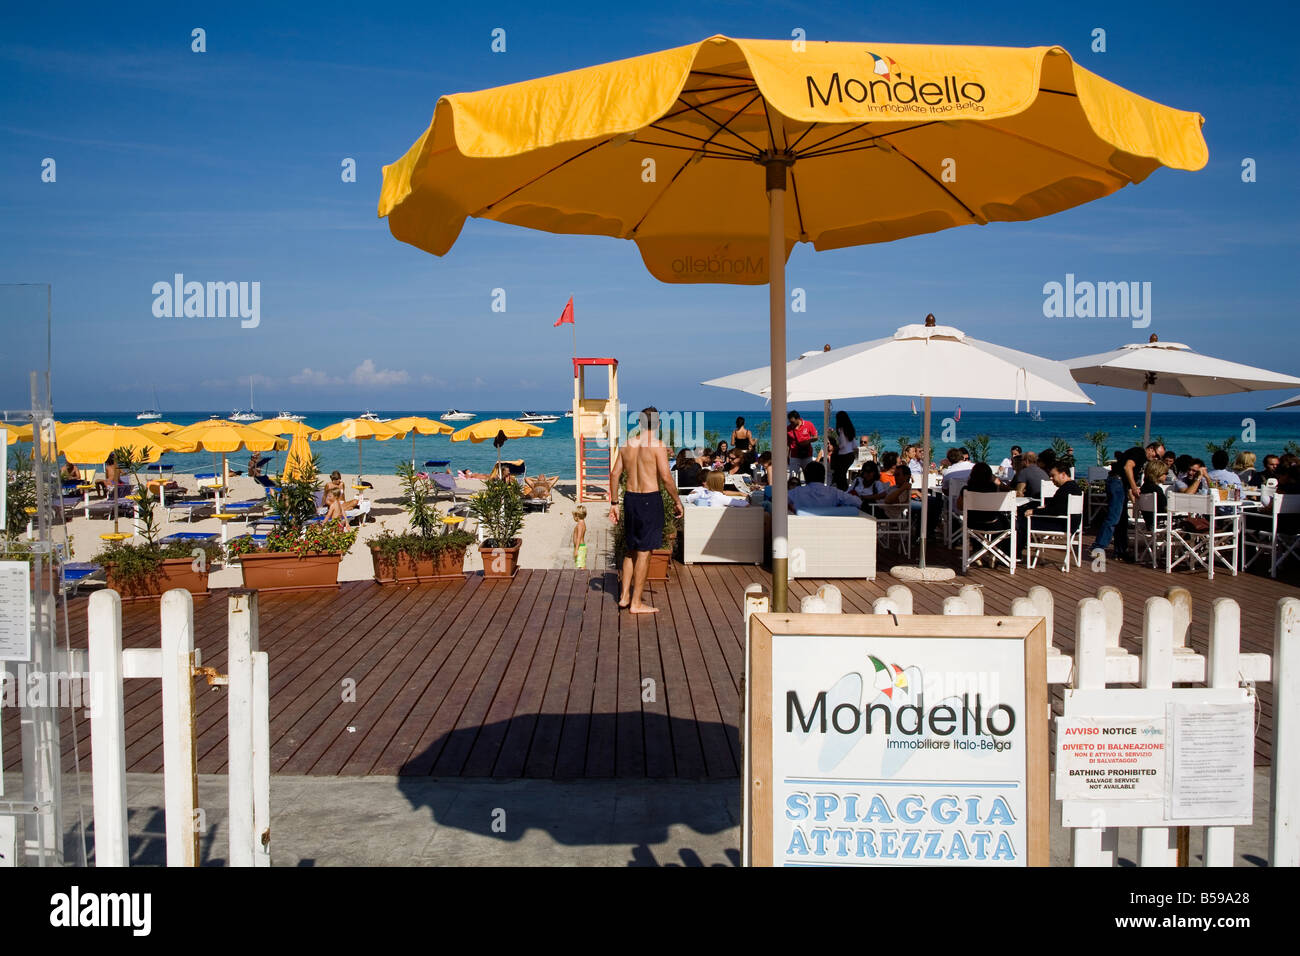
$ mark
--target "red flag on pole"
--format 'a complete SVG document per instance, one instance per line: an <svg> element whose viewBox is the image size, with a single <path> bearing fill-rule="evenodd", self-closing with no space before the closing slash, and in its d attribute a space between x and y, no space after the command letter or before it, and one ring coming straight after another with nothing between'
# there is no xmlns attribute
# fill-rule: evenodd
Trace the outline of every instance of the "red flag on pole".
<svg viewBox="0 0 1300 956"><path fill-rule="evenodd" d="M555 322L553 327L557 327L563 324L574 324L574 311L573 298L571 295L559 319Z"/></svg>

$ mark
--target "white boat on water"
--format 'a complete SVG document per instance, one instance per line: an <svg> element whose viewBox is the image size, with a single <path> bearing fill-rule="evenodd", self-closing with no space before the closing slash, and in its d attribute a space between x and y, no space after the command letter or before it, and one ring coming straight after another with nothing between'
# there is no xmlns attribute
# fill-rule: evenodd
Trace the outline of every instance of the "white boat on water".
<svg viewBox="0 0 1300 956"><path fill-rule="evenodd" d="M1029 417L1031 421L1039 422L1043 422L1043 416L1040 410L1035 409L1030 412Z"/></svg>
<svg viewBox="0 0 1300 956"><path fill-rule="evenodd" d="M250 404L248 409L244 410L236 410L230 415L230 420L234 422L253 422L260 421L261 417L254 409L255 407L253 395L253 379L250 375Z"/></svg>
<svg viewBox="0 0 1300 956"><path fill-rule="evenodd" d="M557 415L522 412L517 420L521 422L533 424L548 424L557 422L560 416Z"/></svg>
<svg viewBox="0 0 1300 956"><path fill-rule="evenodd" d="M297 422L304 421L306 416L296 414L285 411L280 411L276 417L280 419L296 421Z"/></svg>
<svg viewBox="0 0 1300 956"><path fill-rule="evenodd" d="M444 421L468 421L473 419L478 416L472 413L464 412L455 409L451 409L439 417Z"/></svg>
<svg viewBox="0 0 1300 956"><path fill-rule="evenodd" d="M355 417L359 420L364 420L379 423L383 423L393 420L390 418L383 418L369 410Z"/></svg>
<svg viewBox="0 0 1300 956"><path fill-rule="evenodd" d="M563 417L572 419L573 414L572 410L569 410L565 412Z"/></svg>
<svg viewBox="0 0 1300 956"><path fill-rule="evenodd" d="M158 409L158 404L156 394L156 389L153 389L153 396L154 401L152 407L141 412L136 416L137 420L146 421L158 420L162 418L162 414Z"/></svg>

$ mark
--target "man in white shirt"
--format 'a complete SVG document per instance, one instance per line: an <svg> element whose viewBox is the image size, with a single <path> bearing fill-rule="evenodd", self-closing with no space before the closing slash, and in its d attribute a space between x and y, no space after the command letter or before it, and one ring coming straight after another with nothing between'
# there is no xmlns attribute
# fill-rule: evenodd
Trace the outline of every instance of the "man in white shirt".
<svg viewBox="0 0 1300 956"><path fill-rule="evenodd" d="M825 508L848 507L856 509L860 506L859 499L854 495L830 485L825 484L825 468L820 462L813 461L807 464L804 470L807 481L804 485L788 490L788 503L791 511L797 513L812 508Z"/></svg>
<svg viewBox="0 0 1300 956"><path fill-rule="evenodd" d="M1230 485L1240 487L1242 483L1240 477L1235 473L1228 469L1228 453L1221 449L1213 452L1211 460L1211 468L1207 476L1211 481L1224 486Z"/></svg>
<svg viewBox="0 0 1300 956"><path fill-rule="evenodd" d="M922 448L918 445L910 445L907 449L907 464L912 474L914 482L919 482L924 473L924 465L921 460L922 454Z"/></svg>
<svg viewBox="0 0 1300 956"><path fill-rule="evenodd" d="M953 477L963 478L967 477L975 463L969 460L965 449L957 448L950 448L946 453L949 461L953 463L943 473L943 478L941 484L942 491L945 495L949 495L950 481Z"/></svg>
<svg viewBox="0 0 1300 956"><path fill-rule="evenodd" d="M1013 459L1017 456L1022 454L1021 446L1013 445L1010 450L1009 456L1003 459L998 468L998 477L1005 481L1009 481L1013 475Z"/></svg>

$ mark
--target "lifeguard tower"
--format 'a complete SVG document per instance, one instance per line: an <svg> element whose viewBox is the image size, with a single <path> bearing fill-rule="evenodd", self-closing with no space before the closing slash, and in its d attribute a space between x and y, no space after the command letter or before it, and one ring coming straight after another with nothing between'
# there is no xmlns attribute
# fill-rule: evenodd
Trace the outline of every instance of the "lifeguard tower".
<svg viewBox="0 0 1300 956"><path fill-rule="evenodd" d="M609 479L620 438L620 409L617 388L617 358L584 358L574 357L573 361L574 379L574 395L572 411L576 464L576 501L609 501ZM586 373L599 367L607 369L608 393L604 398L588 397L586 393Z"/></svg>

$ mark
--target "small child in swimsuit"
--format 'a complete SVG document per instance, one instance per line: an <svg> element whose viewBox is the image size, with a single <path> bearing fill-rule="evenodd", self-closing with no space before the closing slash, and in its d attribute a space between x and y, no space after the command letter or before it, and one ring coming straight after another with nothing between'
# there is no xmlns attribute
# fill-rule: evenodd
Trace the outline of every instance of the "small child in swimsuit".
<svg viewBox="0 0 1300 956"><path fill-rule="evenodd" d="M575 568L586 569L587 546L585 542L586 526L585 520L587 513L585 506L577 506L573 513L575 524L573 535L573 541Z"/></svg>

